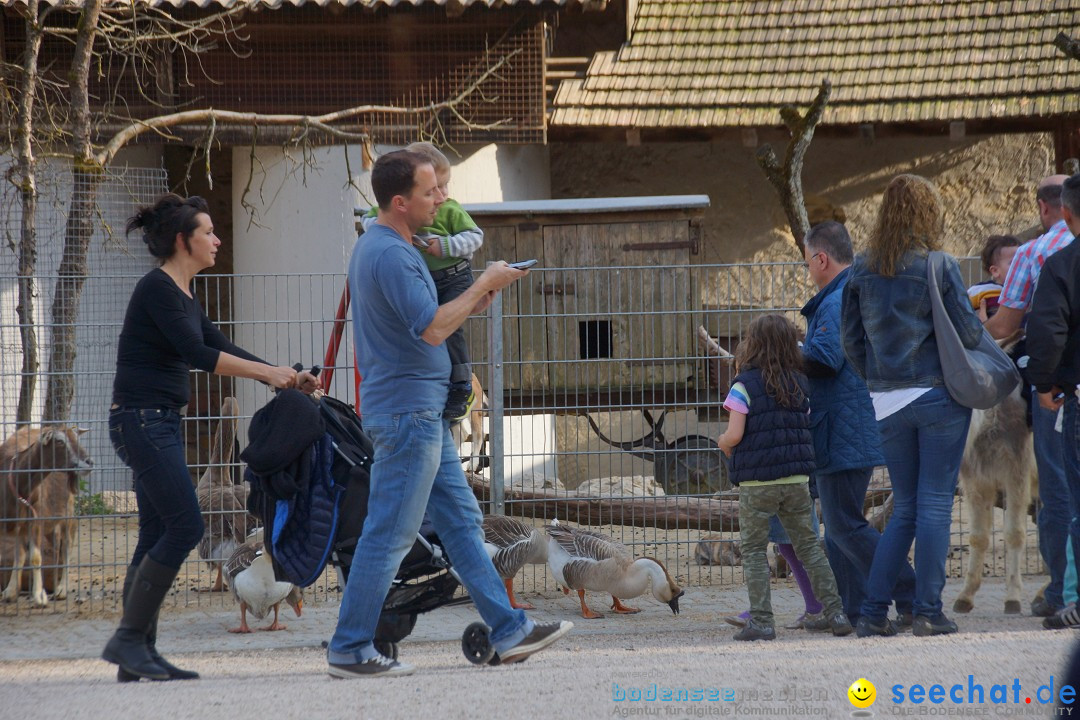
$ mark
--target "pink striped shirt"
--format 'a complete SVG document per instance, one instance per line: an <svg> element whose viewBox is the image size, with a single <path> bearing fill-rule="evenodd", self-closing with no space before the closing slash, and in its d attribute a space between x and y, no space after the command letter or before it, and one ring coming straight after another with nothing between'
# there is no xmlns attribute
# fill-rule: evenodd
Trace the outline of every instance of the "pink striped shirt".
<svg viewBox="0 0 1080 720"><path fill-rule="evenodd" d="M1017 251L1011 263L999 300L1000 305L1014 309L1027 310L1030 304L1036 280L1047 257L1071 243L1073 236L1063 220L1056 223L1042 236L1026 243Z"/></svg>

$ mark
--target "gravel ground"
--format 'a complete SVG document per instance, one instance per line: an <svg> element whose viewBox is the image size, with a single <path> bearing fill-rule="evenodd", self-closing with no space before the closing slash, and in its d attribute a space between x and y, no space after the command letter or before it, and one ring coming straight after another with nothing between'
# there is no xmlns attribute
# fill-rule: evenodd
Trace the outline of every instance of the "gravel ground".
<svg viewBox="0 0 1080 720"><path fill-rule="evenodd" d="M204 679L192 682L116 684L114 667L96 658L116 618L74 619L60 615L0 618L0 707L33 712L37 717L106 718L297 718L497 718L642 716L693 717L852 717L847 687L863 676L876 685L879 700L869 709L876 716L904 715L1047 716L1051 710L1038 702L1037 689L1058 677L1076 638L1072 631L1044 631L1037 617L1000 615L1004 593L1002 582L988 578L970 615L957 617L962 632L949 637L841 638L779 628L776 642L736 643L721 616L740 611L746 601L743 589L689 588L678 617L648 597L637 600L641 614L583 621L576 612L576 599L557 594L528 597L539 609L529 614L538 619L574 619L576 628L567 638L518 666L478 667L466 663L460 651L460 631L477 617L472 607L444 608L421 617L413 634L401 644L401 657L419 668L413 677L340 681L329 679L320 642L331 634L338 609L329 603L306 609L302 618L287 617L288 631L237 636L224 631L239 619L223 610L174 612L162 618L159 646L179 665L200 671ZM893 703L894 686L962 685L963 703ZM715 689L720 700L634 701L636 692L652 693L654 686L659 693ZM800 614L797 592L782 585L773 592L779 626ZM969 683L984 687L985 704L966 702ZM1008 686L1008 703L991 704L993 685ZM959 591L958 582L945 590L947 606ZM1029 597L1039 580L1028 578ZM1014 681L1019 681L1018 702L1013 701Z"/></svg>

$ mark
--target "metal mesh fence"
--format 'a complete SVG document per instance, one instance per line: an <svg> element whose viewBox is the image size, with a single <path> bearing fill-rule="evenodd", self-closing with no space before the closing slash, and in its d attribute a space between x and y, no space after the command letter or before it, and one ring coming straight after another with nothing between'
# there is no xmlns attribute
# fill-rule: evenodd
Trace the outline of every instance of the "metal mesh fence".
<svg viewBox="0 0 1080 720"><path fill-rule="evenodd" d="M462 455L486 511L510 514L540 525L555 519L587 527L626 543L634 554L658 557L681 585L740 584L742 570L731 558L737 538L737 501L727 485L726 472L713 442L726 421L720 410L731 374L727 363L712 356L697 340L698 326L732 350L754 316L780 311L800 324L797 309L813 292L801 263L750 265L534 269L524 281L501 295L488 314L467 321L475 369L489 397L476 427L463 427ZM27 598L0 606L0 613L110 611L118 607L118 589L138 532L128 474L109 446L105 425L116 338L127 296L141 272L130 265L129 273L104 273L88 278L85 296L113 314L79 314L79 353L100 359L78 372L78 424L92 428L85 443L96 464L69 515L77 524L69 558L45 559L48 570L70 569L69 594L38 611ZM321 364L345 281L344 274L199 276L196 287L218 325L243 347L275 363ZM234 450L246 444L247 419L271 397L261 385L192 372L192 400L184 423L193 481L216 469L231 485L240 481L241 467ZM213 583L215 569L193 552L176 584L175 601L180 605L233 607L229 594L198 592ZM5 360L0 399L5 437L15 429L11 419L17 377L18 333L10 314L11 294L7 293L0 333ZM209 463L212 437L222 424L222 401L228 395L238 399L237 438L227 462ZM354 402L351 327L347 324L330 395ZM948 573L957 578L966 569L967 515L961 498L956 505ZM544 566L528 566L518 581L525 591L551 589L554 581ZM1003 533L1000 513L995 518L987 571L1003 575ZM337 600L337 576L329 571L308 592L307 601ZM866 508L873 518L888 493L887 473L877 471ZM1034 524L1028 524L1024 573L1040 572ZM207 508L208 527L236 512L223 504ZM0 582L10 575L10 550L0 549ZM11 287L11 271L5 271L2 287Z"/></svg>
<svg viewBox="0 0 1080 720"><path fill-rule="evenodd" d="M338 129L371 134L375 142L400 145L435 136L451 143L472 142L543 143L546 136L544 84L544 12L530 6L493 11L474 7L451 19L440 6L385 9L376 12L360 7L285 6L272 10L234 13L225 23L208 23L213 32L227 26L230 32L187 39L199 52L182 52L176 41L142 42L134 52L103 52L91 75L90 96L115 122L201 108L253 113L316 116L366 105L412 109L449 100L474 87L484 73L502 60L507 60L453 111L407 115L389 112L367 113L332 123ZM64 81L53 72L70 64L70 42L50 35L43 46L40 65L46 79ZM4 41L0 58L17 64L25 42L22 18L8 13L1 18ZM255 130L248 126L217 126L213 140L227 145L252 143ZM265 125L257 131L259 144L297 138L305 128ZM193 25L211 12L191 8L174 11L173 15ZM208 133L204 123L172 130L190 139L203 139ZM49 23L75 25L76 15L55 14ZM138 16L146 34L151 32L147 16ZM310 142L330 142L335 138L316 135Z"/></svg>

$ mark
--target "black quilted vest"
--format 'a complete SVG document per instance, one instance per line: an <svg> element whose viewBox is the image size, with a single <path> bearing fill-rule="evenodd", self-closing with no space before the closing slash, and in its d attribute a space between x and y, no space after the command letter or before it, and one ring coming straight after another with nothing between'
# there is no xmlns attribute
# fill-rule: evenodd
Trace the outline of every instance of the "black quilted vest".
<svg viewBox="0 0 1080 720"><path fill-rule="evenodd" d="M743 439L734 449L731 460L731 481L735 486L744 481L770 481L794 475L810 474L815 468L813 441L809 426L809 403L807 397L805 376L798 374L798 381L803 391L803 399L799 407L794 409L781 406L767 393L761 372L756 369L748 369L737 376L733 382L742 382L751 398Z"/></svg>

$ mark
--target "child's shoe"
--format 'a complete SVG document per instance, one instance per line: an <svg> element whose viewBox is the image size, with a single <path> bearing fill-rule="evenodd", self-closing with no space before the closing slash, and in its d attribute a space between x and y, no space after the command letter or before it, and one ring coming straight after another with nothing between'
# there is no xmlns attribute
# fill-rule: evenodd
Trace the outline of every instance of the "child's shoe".
<svg viewBox="0 0 1080 720"><path fill-rule="evenodd" d="M443 418L454 424L458 423L468 416L476 401L471 382L451 383L446 406L443 413Z"/></svg>
<svg viewBox="0 0 1080 720"><path fill-rule="evenodd" d="M747 623L745 627L733 636L734 640L741 641L774 640L776 636L774 627L760 625L751 619Z"/></svg>

